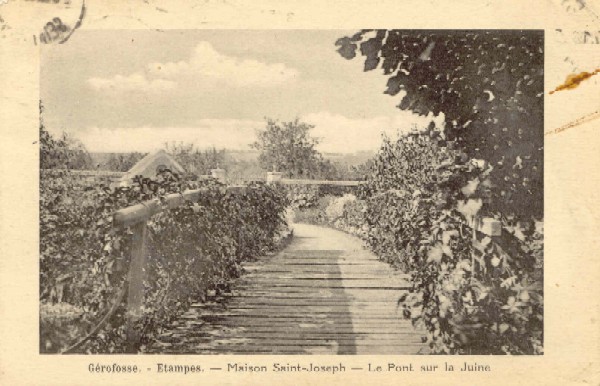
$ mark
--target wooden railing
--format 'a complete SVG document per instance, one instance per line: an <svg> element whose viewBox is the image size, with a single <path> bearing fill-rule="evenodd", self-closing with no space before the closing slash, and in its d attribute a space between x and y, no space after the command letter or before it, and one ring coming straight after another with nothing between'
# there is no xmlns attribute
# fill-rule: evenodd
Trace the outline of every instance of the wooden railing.
<svg viewBox="0 0 600 386"><path fill-rule="evenodd" d="M133 235L130 262L127 276L126 321L127 319L126 331L128 339L128 352L136 352L139 341L141 337L141 332L136 330L135 323L143 315L144 295L144 282L146 278L147 252L147 221L153 216L164 211L174 209L183 205L187 202L197 202L202 194L209 190L205 188L187 191L181 194L170 194L161 200L154 199L116 211L113 217L113 225L117 228L131 227ZM283 179L274 179L267 176L267 183L280 183L284 185L325 185L348 186L357 186L362 182L356 181L301 180ZM240 193L245 191L248 187L238 185L223 188L225 192L231 192ZM225 175L220 174L218 179L224 182Z"/></svg>
<svg viewBox="0 0 600 386"><path fill-rule="evenodd" d="M133 235L130 262L127 277L127 309L126 314L127 324L126 328L128 340L128 352L135 352L141 336L140 331L135 330L135 323L143 314L144 294L144 282L146 278L147 252L147 221L153 216L164 211L174 209L183 205L188 202L197 202L202 194L208 192L206 188L187 191L181 194L169 194L163 200L154 199L116 211L113 217L113 225L117 228L131 227ZM223 189L227 192L237 193L242 192L248 187L242 186L230 186Z"/></svg>
<svg viewBox="0 0 600 386"><path fill-rule="evenodd" d="M280 172L268 172L266 180L269 183L279 183L285 185L318 185L341 186L358 186L365 183L364 181L353 181L331 180L324 180L302 179L293 179L283 178L282 173Z"/></svg>
<svg viewBox="0 0 600 386"><path fill-rule="evenodd" d="M56 173L59 172L67 172L72 175L76 176L87 177L102 177L119 178L125 175L125 172L121 172L101 170L89 170L67 169L41 169L44 171L48 171Z"/></svg>

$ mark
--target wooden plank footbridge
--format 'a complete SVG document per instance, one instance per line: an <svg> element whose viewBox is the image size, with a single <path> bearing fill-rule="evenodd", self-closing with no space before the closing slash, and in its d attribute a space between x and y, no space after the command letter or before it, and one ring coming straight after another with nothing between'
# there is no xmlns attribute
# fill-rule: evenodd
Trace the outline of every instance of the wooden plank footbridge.
<svg viewBox="0 0 600 386"><path fill-rule="evenodd" d="M303 224L293 224L293 239L285 249L273 255L261 257L244 265L246 273L234 281L231 292L211 301L195 304L172 325L170 329L147 347L148 352L180 354L416 354L423 348L420 332L414 330L410 322L403 319L396 302L409 286L406 275L397 272L363 248L360 240L345 233L328 228ZM134 233L127 294L128 320L128 336L133 349L139 339L139 334L133 327L133 321L141 316L144 294L144 267L146 263L146 222L153 215L163 210L175 208L189 200L195 201L203 193L202 189L168 196L161 206L156 199L115 212L114 221L116 227L130 226ZM267 182L286 184L325 184L346 186L359 185L358 181L331 181L285 180L277 173L268 173ZM245 187L228 187L233 190Z"/></svg>

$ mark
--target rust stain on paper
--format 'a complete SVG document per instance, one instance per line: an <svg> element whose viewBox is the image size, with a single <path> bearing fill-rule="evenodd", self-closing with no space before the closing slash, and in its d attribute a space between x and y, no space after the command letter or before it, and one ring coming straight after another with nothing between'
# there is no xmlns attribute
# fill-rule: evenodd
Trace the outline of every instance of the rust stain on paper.
<svg viewBox="0 0 600 386"><path fill-rule="evenodd" d="M554 90L549 93L553 94L554 92L568 89L573 89L577 87L580 83L589 78L599 73L600 69L596 69L595 71L591 72L586 72L586 71L576 74L572 74L567 77L563 84L559 86Z"/></svg>

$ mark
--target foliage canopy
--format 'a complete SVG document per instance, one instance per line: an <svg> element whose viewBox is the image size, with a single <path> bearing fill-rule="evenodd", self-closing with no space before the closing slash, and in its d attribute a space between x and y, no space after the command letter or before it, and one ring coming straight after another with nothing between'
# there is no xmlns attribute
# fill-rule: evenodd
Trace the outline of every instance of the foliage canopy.
<svg viewBox="0 0 600 386"><path fill-rule="evenodd" d="M46 128L43 119L43 112L44 108L41 100L39 104L40 116L39 136L40 150L40 169L71 169L78 170L93 169L93 163L89 153L82 143L66 133L63 133L61 137L56 138L49 133Z"/></svg>
<svg viewBox="0 0 600 386"><path fill-rule="evenodd" d="M282 172L289 178L335 178L335 168L330 161L324 159L321 153L315 148L319 141L310 135L310 130L315 126L302 122L298 119L287 122L281 122L271 119L266 119L266 129L257 131L258 140L250 146L261 151L259 162L264 169Z"/></svg>
<svg viewBox="0 0 600 386"><path fill-rule="evenodd" d="M498 188L493 191L494 198L490 209L510 214L532 213L539 218L543 213L543 31L443 31L411 30L363 30L352 36L340 38L336 43L339 53L348 60L356 57L358 48L365 59L365 72L379 68L389 77L385 93L392 95L405 95L398 107L423 115L443 113L445 118L444 139L457 141L469 157L485 160L490 168L489 182Z"/></svg>

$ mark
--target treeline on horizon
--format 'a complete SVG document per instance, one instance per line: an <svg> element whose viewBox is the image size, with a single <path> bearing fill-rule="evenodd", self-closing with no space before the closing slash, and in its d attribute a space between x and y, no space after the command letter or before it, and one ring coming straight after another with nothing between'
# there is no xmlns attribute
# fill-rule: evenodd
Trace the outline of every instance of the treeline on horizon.
<svg viewBox="0 0 600 386"><path fill-rule="evenodd" d="M226 170L229 180L234 181L249 181L264 178L267 171L279 171L289 178L309 178L335 180L363 180L369 169L369 165L376 149L372 152L365 151L347 154L339 153L320 153L315 147L319 141L310 135L310 131L314 126L296 120L288 122L283 122L267 119L266 128L258 131L258 140L250 145L248 150L217 149L216 147L200 148L192 143L178 142L170 142L163 144L163 148L189 173L195 175L208 175L211 169L220 168ZM49 133L43 124L43 106L40 102L40 169L96 170L101 171L126 172L149 153L135 151L131 152L111 153L89 152L83 143L68 133L56 136Z"/></svg>

